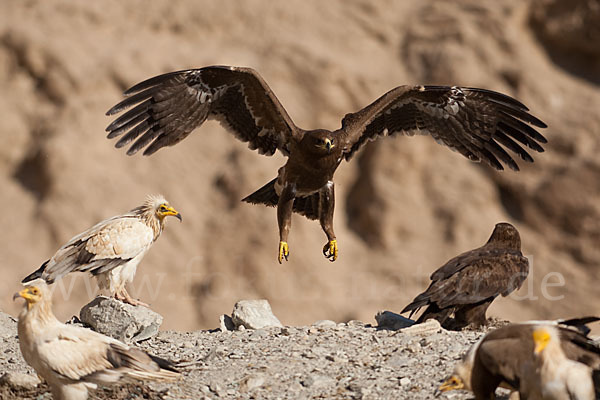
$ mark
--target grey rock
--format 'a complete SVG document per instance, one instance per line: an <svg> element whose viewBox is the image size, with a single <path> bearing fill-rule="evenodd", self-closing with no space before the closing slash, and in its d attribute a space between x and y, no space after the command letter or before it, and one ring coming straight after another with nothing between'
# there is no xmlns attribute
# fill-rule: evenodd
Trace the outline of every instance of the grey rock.
<svg viewBox="0 0 600 400"><path fill-rule="evenodd" d="M0 385L5 385L10 387L14 389L32 389L36 387L41 383L40 379L35 375L28 374L24 373L14 372L10 371L3 374L0 378Z"/></svg>
<svg viewBox="0 0 600 400"><path fill-rule="evenodd" d="M248 329L259 329L269 327L284 327L273 313L267 300L240 300L235 305L232 314L232 318L233 322L238 329L243 326Z"/></svg>
<svg viewBox="0 0 600 400"><path fill-rule="evenodd" d="M158 332L163 320L162 316L146 307L129 305L113 298L109 298L104 296L99 296L83 307L80 312L80 320L96 331L128 343L141 341L155 336Z"/></svg>
<svg viewBox="0 0 600 400"><path fill-rule="evenodd" d="M440 324L436 319L430 319L420 324L416 324L407 328L402 329L398 332L402 332L404 334L416 336L426 336L434 334L440 332L442 328Z"/></svg>
<svg viewBox="0 0 600 400"><path fill-rule="evenodd" d="M381 311L376 314L375 319L378 325L377 327L380 329L398 330L412 326L415 322L412 320L390 311Z"/></svg>
<svg viewBox="0 0 600 400"><path fill-rule="evenodd" d="M407 377L402 377L399 382L400 386L406 387L410 385L411 384L411 380Z"/></svg>
<svg viewBox="0 0 600 400"><path fill-rule="evenodd" d="M220 318L220 330L223 332L231 331L235 330L235 325L231 317L227 315L221 315Z"/></svg>

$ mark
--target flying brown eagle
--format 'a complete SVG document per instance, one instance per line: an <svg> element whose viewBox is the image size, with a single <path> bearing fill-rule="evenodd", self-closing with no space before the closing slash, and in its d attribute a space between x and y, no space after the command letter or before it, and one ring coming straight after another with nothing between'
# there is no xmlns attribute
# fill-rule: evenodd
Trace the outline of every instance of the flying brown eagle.
<svg viewBox="0 0 600 400"><path fill-rule="evenodd" d="M594 398L593 392L590 397L576 397L573 393L586 388L589 396L590 384L595 385L596 396L600 395L600 346L587 336L589 328L585 325L600 320L596 317L585 317L568 320L544 321L530 321L512 324L491 331L474 344L460 361L455 366L452 375L445 380L438 390L443 391L466 389L473 391L476 399L493 399L496 388L500 386L520 393L522 399L559 398ZM547 389L565 392L573 389L572 396L552 397L550 393L540 394ZM561 374L569 376L570 380L563 380Z"/></svg>
<svg viewBox="0 0 600 400"><path fill-rule="evenodd" d="M420 323L435 317L445 328L459 329L468 325L479 326L486 324L486 310L498 295L506 296L521 286L529 271L528 259L522 255L520 236L515 227L508 223L497 223L487 243L480 247L466 252L454 257L432 274L430 286L403 309L402 313L410 311L410 317L422 307L428 306L416 323ZM449 318L454 314L454 319Z"/></svg>
<svg viewBox="0 0 600 400"><path fill-rule="evenodd" d="M530 114L526 106L507 95L484 89L452 86L400 86L391 90L363 109L345 116L340 129L333 131L319 129L307 131L297 127L262 77L251 68L211 66L168 73L145 80L124 92L127 98L108 110L107 115L112 115L133 107L107 126L108 138L122 137L115 145L121 148L133 142L126 154L131 155L145 147L143 155L151 155L162 147L176 145L207 119L215 119L238 138L262 154L273 155L277 149L288 158L277 177L243 200L250 203L276 206L280 234L279 262L289 254L288 239L293 211L312 219L318 219L328 239L323 249L324 256L334 262L338 256L338 247L333 228L334 194L333 175L343 159L348 160L367 142L384 136L425 134L430 135L437 141L473 161L482 161L501 171L503 164L516 171L520 169L507 149L529 162L533 161L524 146L541 153L547 140L531 126L545 128L546 124Z"/></svg>

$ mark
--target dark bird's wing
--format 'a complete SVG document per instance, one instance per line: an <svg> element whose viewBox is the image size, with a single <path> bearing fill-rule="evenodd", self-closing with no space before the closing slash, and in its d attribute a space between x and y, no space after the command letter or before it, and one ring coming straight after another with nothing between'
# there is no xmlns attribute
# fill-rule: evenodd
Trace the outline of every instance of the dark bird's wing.
<svg viewBox="0 0 600 400"><path fill-rule="evenodd" d="M345 149L345 157L348 161L355 152L370 140L374 140L380 137L401 133L406 135L425 134L431 135L438 143L447 146L473 161L484 161L495 169L503 170L503 163L514 170L519 170L518 165L506 150L510 150L526 161L533 162L533 158L528 153L523 146L539 152L545 151L539 143L547 143L546 139L531 126L546 128L545 123L528 113L528 108L518 101L506 95L486 89L439 86L400 86L388 92L371 104L358 112L346 115L342 121L343 134L340 140Z"/></svg>
<svg viewBox="0 0 600 400"><path fill-rule="evenodd" d="M466 252L454 258L434 272L431 277L432 282L426 291L417 296L402 312L412 311L429 304L435 303L439 309L460 305L472 304L501 295L506 296L520 287L527 276L529 269L528 260L518 251L483 246L483 247Z"/></svg>
<svg viewBox="0 0 600 400"><path fill-rule="evenodd" d="M563 326L559 326L559 331L561 342L561 346L566 355L569 359L581 362L597 370L600 370L600 344L594 341L585 334L578 330Z"/></svg>
<svg viewBox="0 0 600 400"><path fill-rule="evenodd" d="M120 116L107 127L108 139L123 135L115 147L123 147L134 141L126 154L131 155L145 147L144 155L150 155L165 146L175 145L186 137L207 119L215 119L242 141L248 142L251 149L256 149L262 154L272 155L278 148L284 155L289 155L288 143L299 131L281 104L263 79L253 69L223 66L214 66L168 73L151 78L132 87L124 93L128 97L110 109L106 115L113 115L132 107L134 107Z"/></svg>

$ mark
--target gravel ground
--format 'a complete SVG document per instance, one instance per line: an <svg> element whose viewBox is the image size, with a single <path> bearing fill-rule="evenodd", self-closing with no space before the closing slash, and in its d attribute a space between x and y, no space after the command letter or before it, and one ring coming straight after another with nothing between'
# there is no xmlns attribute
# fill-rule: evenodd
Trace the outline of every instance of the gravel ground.
<svg viewBox="0 0 600 400"><path fill-rule="evenodd" d="M443 329L421 335L399 331L381 330L359 321L344 323L321 321L309 327L289 327L227 332L215 331L178 332L162 331L155 338L139 343L140 347L153 354L182 363L183 378L176 383L150 383L146 386L130 384L116 388L105 388L92 393L90 399L215 399L220 398L293 399L324 398L371 399L432 399L439 384L451 371L455 362L485 331L450 332ZM0 319L0 372L13 371L34 374L21 357L17 341L15 320L2 313ZM0 385L0 399L51 399L47 387L43 384L34 389L16 390ZM472 397L469 393L461 391L440 395L439 399L467 399ZM502 321L494 321L491 325L500 325Z"/></svg>

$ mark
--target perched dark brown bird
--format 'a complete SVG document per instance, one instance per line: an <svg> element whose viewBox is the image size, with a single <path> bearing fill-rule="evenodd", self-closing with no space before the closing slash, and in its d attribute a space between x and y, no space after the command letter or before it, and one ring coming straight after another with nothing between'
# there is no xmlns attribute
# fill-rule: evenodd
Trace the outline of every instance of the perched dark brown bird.
<svg viewBox="0 0 600 400"><path fill-rule="evenodd" d="M508 223L498 223L486 244L480 247L458 255L434 272L430 278L432 282L426 291L420 294L408 305L401 312L411 311L410 317L422 307L428 307L419 318L417 324L433 317L447 328L459 329L468 325L478 326L486 324L486 310L498 295L506 296L521 286L529 271L528 259L522 255L520 236L515 227ZM454 314L454 319L449 318Z"/></svg>
<svg viewBox="0 0 600 400"><path fill-rule="evenodd" d="M587 336L588 329L585 325L600 320L596 317L585 317L568 320L546 321L532 321L512 324L493 330L472 346L462 359L455 366L452 375L444 381L438 390L443 391L466 389L473 391L476 399L494 399L496 387L500 386L513 391L519 391L522 399L559 398L563 397L551 397L549 393L544 396L543 391L550 389L556 391L566 389L569 383L578 390L590 386L591 380L595 381L596 396L600 395L600 346ZM554 357L550 354L543 355L550 342L549 337L554 337L554 350L562 353L560 357ZM560 363L562 368L539 368L540 360ZM572 382L561 382L555 378L557 370L571 377ZM585 374L578 374L579 370L584 370ZM571 361L565 363L565 358Z"/></svg>
<svg viewBox="0 0 600 400"><path fill-rule="evenodd" d="M473 161L483 161L499 171L505 165L514 170L520 169L506 149L512 151L525 161L534 161L523 146L539 152L544 151L540 144L548 141L531 126L546 128L545 123L528 113L528 108L518 101L506 95L485 89L439 86L398 86L356 113L347 114L343 119L341 129L334 131L322 129L307 131L297 127L261 76L251 68L213 66L168 73L148 79L128 89L124 94L128 97L110 109L107 116L133 107L107 126L108 138L122 136L115 147L123 147L133 142L127 153L131 155L145 147L144 155L151 155L162 147L176 145L207 119L215 119L238 138L262 154L273 155L277 149L289 159L280 170L277 177L243 200L250 203L276 206L280 234L279 261L289 256L288 237L293 211L312 219L318 219L328 239L323 254L333 262L338 256L338 247L333 228L334 196L333 174L342 160L348 160L367 142L383 136L429 134L439 143L451 148Z"/></svg>

